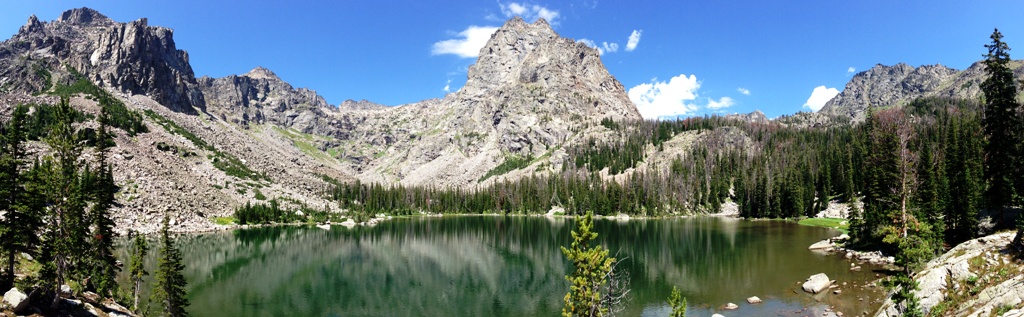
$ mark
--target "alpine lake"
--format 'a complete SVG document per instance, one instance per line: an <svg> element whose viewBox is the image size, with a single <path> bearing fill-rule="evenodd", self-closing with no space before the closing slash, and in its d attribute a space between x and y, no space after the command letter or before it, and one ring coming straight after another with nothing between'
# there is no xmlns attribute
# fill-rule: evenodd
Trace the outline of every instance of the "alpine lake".
<svg viewBox="0 0 1024 317"><path fill-rule="evenodd" d="M320 228L310 225L286 225L177 236L175 240L183 255L190 313L194 316L559 316L569 287L565 277L571 269L560 248L570 244L574 219L537 216L446 216L391 219L374 226ZM871 313L880 306L886 292L879 287L864 287L885 275L879 268L866 265L859 271L851 271L851 261L840 255L824 255L807 250L812 243L840 234L832 229L802 226L790 221L757 221L712 217L616 220L595 219L596 242L611 250L609 255L622 260L617 268L629 274L629 297L618 316L668 316L667 299L673 286L678 287L689 304L688 316L709 316L716 312L728 316L820 316L829 308L849 316ZM803 292L800 287L805 278L823 272L841 286L816 295ZM157 242L151 238L146 270L156 272ZM116 256L128 264L127 238L122 240ZM117 279L128 290L130 286L126 270ZM146 298L154 276L148 275L142 296ZM748 304L744 299L757 295L764 303ZM735 310L723 309L730 302L740 306Z"/></svg>

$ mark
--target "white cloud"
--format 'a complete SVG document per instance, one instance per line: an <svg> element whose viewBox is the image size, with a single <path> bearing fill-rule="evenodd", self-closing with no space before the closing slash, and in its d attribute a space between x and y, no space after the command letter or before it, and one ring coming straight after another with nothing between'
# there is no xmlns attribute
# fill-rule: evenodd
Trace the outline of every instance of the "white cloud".
<svg viewBox="0 0 1024 317"><path fill-rule="evenodd" d="M450 87L451 79L448 79L443 89L444 92L450 92Z"/></svg>
<svg viewBox="0 0 1024 317"><path fill-rule="evenodd" d="M803 106L804 108L808 108L815 112L819 110L830 100L840 93L836 88L827 88L824 86L819 86L814 88L810 96Z"/></svg>
<svg viewBox="0 0 1024 317"><path fill-rule="evenodd" d="M728 97L722 97L717 101L709 98L708 101L707 108L714 110L726 108L730 107L736 103L732 98Z"/></svg>
<svg viewBox="0 0 1024 317"><path fill-rule="evenodd" d="M619 44L616 43L602 42L600 46L592 40L584 38L577 41L581 42L590 47L597 49L601 55L608 53L612 53L617 52L619 48Z"/></svg>
<svg viewBox="0 0 1024 317"><path fill-rule="evenodd" d="M642 32L642 30L633 30L633 31L629 37L626 46L625 50L628 52L635 50L640 40Z"/></svg>
<svg viewBox="0 0 1024 317"><path fill-rule="evenodd" d="M750 91L748 89L741 87L740 87L736 89L738 92L744 95L750 95Z"/></svg>
<svg viewBox="0 0 1024 317"><path fill-rule="evenodd" d="M507 4L499 3L502 13L508 18L515 16L519 16L526 20L535 20L538 18L542 18L552 25L558 24L556 20L559 16L559 12L540 5L532 5L524 3L511 2Z"/></svg>
<svg viewBox="0 0 1024 317"><path fill-rule="evenodd" d="M628 94L630 99L635 105L644 119L656 119L664 117L671 117L690 114L697 110L698 106L690 102L697 98L696 92L701 86L694 74L689 76L682 74L671 78L668 82L653 81L649 83L643 83L629 89Z"/></svg>
<svg viewBox="0 0 1024 317"><path fill-rule="evenodd" d="M484 46L491 36L499 27L479 26L471 26L457 35L462 38L444 40L434 43L431 51L432 55L453 54L463 58L474 58L478 57L480 49Z"/></svg>
<svg viewBox="0 0 1024 317"><path fill-rule="evenodd" d="M852 67L848 67L847 72L849 74L853 74L856 70L856 68L855 68L851 66Z"/></svg>
<svg viewBox="0 0 1024 317"><path fill-rule="evenodd" d="M607 52L612 53L618 51L619 46L617 43L613 43L603 42L602 44L602 48L598 49L600 50L602 55Z"/></svg>

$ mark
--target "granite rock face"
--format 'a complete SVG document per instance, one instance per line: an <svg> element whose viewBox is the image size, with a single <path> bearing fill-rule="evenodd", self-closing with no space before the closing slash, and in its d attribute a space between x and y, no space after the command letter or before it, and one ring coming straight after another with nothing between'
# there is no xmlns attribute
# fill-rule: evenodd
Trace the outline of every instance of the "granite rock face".
<svg viewBox="0 0 1024 317"><path fill-rule="evenodd" d="M45 90L52 84L72 84L80 75L101 87L108 87L120 92L147 95L174 111L193 114L203 111L205 103L202 93L198 88L186 52L176 48L173 38L173 31L167 28L149 26L145 18L126 23L116 22L88 7L65 11L59 18L51 22L41 22L33 15L16 35L0 44L0 84L4 88L3 92L17 92L36 93Z"/></svg>
<svg viewBox="0 0 1024 317"><path fill-rule="evenodd" d="M199 85L206 99L208 113L218 117L222 120L247 127L250 123L261 124L272 124L285 128L293 128L301 132L323 135L333 134L325 121L329 118L327 113L337 112L337 108L331 106L316 92L306 88L294 88L271 71L262 67L258 67L245 74L216 78L203 77L198 79Z"/></svg>
<svg viewBox="0 0 1024 317"><path fill-rule="evenodd" d="M941 65L925 65L916 68L902 63L892 66L877 65L868 70L856 74L847 84L841 93L831 100L821 109L820 113L848 118L852 122L862 122L869 106L879 107L902 106L918 98L925 97L944 97L977 100L983 96L979 86L987 77L984 64L976 62L967 69L962 71ZM1010 66L1018 80L1024 80L1024 61L1012 61Z"/></svg>
<svg viewBox="0 0 1024 317"><path fill-rule="evenodd" d="M410 185L464 186L477 184L486 172L512 156L548 157L554 161L566 146L598 131L600 119L631 120L641 117L627 96L624 87L603 67L597 50L558 35L543 18L532 24L515 17L495 32L480 52L477 63L470 67L466 84L463 88L440 99L433 99L400 106L388 107L366 101L346 101L337 107L328 106L314 91L294 89L267 70L258 68L247 74L215 79L203 78L199 80L207 99L209 113L236 124L265 123L335 139L318 142L315 146L336 155L348 173L368 182L400 183Z"/></svg>

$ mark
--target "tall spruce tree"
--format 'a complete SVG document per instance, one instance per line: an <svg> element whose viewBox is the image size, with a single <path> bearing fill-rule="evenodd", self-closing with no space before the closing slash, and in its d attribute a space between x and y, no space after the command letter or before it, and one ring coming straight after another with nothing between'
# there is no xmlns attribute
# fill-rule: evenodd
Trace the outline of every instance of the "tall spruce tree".
<svg viewBox="0 0 1024 317"><path fill-rule="evenodd" d="M26 138L24 127L27 111L27 106L21 105L16 107L12 115L12 119L5 125L0 125L0 151L0 209L4 214L0 223L0 241L4 241L0 253L6 261L5 273L0 280L0 289L8 289L13 286L17 256L20 252L34 256L39 239L35 231L40 225L39 205L35 203L34 184L28 184L31 179L31 174L22 173L26 160L27 153L24 144Z"/></svg>
<svg viewBox="0 0 1024 317"><path fill-rule="evenodd" d="M113 255L114 223L110 216L110 208L114 205L117 188L114 182L111 166L106 161L108 148L112 146L112 137L108 130L108 123L110 119L107 104L101 104L101 114L98 119L100 126L97 134L96 159L97 171L89 187L90 191L90 199L93 203L88 215L91 229L89 244L90 252L89 267L92 282L100 294L111 296L117 285L114 278L118 270L116 257Z"/></svg>
<svg viewBox="0 0 1024 317"><path fill-rule="evenodd" d="M45 263L41 273L45 281L52 284L55 294L52 305L55 309L60 302L61 297L60 287L66 283L81 264L81 258L87 251L85 239L88 229L85 213L87 195L82 186L79 159L83 149L82 142L79 141L73 124L76 112L70 105L67 98L61 98L60 102L54 109L54 121L51 130L45 140L52 150L52 154L44 159L41 168L46 170L40 174L45 185L43 197L47 206L46 220L49 225L44 228L40 262Z"/></svg>
<svg viewBox="0 0 1024 317"><path fill-rule="evenodd" d="M1020 131L1022 124L1020 107L1016 100L1017 87L1012 71L1009 67L1010 58L1008 45L1002 41L1003 35L996 28L990 37L992 42L984 46L988 49L984 62L989 77L980 85L985 97L985 108L983 122L987 143L985 147L985 170L984 177L988 184L985 194L987 208L998 212L1000 222L1002 219L1002 210L1011 204L1015 191L1015 181L1020 177L1017 153L1021 143Z"/></svg>
<svg viewBox="0 0 1024 317"><path fill-rule="evenodd" d="M182 273L184 269L180 252L177 248L169 233L169 216L165 215L160 233L160 251L157 270L155 274L155 283L151 297L153 302L162 304L163 308L161 316L172 317L189 316L185 308L190 305L185 292L187 282Z"/></svg>

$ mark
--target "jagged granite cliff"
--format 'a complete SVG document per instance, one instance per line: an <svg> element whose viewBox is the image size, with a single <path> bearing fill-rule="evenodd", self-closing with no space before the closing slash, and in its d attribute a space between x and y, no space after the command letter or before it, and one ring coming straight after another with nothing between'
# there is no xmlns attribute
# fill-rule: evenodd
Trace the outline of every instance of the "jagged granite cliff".
<svg viewBox="0 0 1024 317"><path fill-rule="evenodd" d="M42 23L33 15L15 36L0 45L0 86L4 92L41 92L54 82L68 84L74 80L71 73L79 72L98 86L111 88L119 92L147 95L174 111L192 114L202 111L205 104L203 96L197 85L186 52L175 47L172 31L168 28L148 26L146 18L127 23L118 23L92 9L82 8L64 12L58 19L49 23Z"/></svg>
<svg viewBox="0 0 1024 317"><path fill-rule="evenodd" d="M245 126L251 123L268 124L330 138L316 140L315 147L339 160L345 171L365 181L392 184L462 186L475 185L486 172L512 156L543 158L536 160L535 165L559 161L565 147L580 136L600 129L596 123L605 118L620 120L641 118L622 86L601 63L598 51L569 39L558 36L543 19L531 24L514 17L495 32L481 51L477 63L470 67L466 85L459 91L445 97L394 107L386 107L364 101L347 101L337 107L328 106L312 91L293 88L265 69L258 68L246 74L215 79L201 78L199 82L206 97L209 112L227 121Z"/></svg>
<svg viewBox="0 0 1024 317"><path fill-rule="evenodd" d="M979 86L987 77L983 62L975 62L967 70L961 71L941 65L929 65L914 67L902 63L892 66L877 65L868 70L856 74L847 84L841 93L831 100L821 109L820 113L848 118L854 122L862 122L869 106L880 107L901 106L915 99L923 97L945 97L967 99L978 99L983 96ZM1024 61L1012 61L1010 65L1018 79L1024 80Z"/></svg>
<svg viewBox="0 0 1024 317"><path fill-rule="evenodd" d="M148 26L145 18L127 23L116 22L89 8L68 10L53 22L43 22L32 16L13 38L0 42L0 117L8 117L15 104L56 103L56 90L83 84L96 86L137 112L144 112L149 132L132 136L115 129L115 147L109 151L115 179L120 189L114 215L119 230L154 231L164 213L172 213L177 230L195 231L213 227L210 218L229 215L237 205L279 197L286 206L304 204L320 209L338 210L326 194L329 179L397 184L471 187L500 179L480 177L513 156L534 158L529 167L499 176L509 180L539 172L560 170L568 146L585 139L602 137L609 131L598 122L603 119L641 119L622 86L604 67L596 50L556 34L544 19L531 24L515 17L495 32L468 73L466 87L444 97L391 108L367 101L348 101L334 107L310 89L293 87L266 68L258 67L247 73L219 78L195 78L186 53L176 48L171 29ZM99 114L97 99L80 92L70 99L73 106L88 114ZM252 171L228 173L225 160ZM33 153L44 154L49 150L43 142L32 142Z"/></svg>

